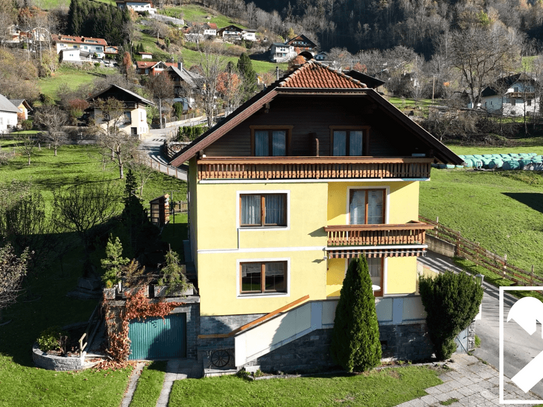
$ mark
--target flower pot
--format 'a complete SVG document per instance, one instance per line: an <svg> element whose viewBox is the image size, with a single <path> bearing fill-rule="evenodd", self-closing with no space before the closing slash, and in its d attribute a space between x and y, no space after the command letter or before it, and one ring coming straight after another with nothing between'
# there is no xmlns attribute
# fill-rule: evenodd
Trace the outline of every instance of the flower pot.
<svg viewBox="0 0 543 407"><path fill-rule="evenodd" d="M168 294L166 294L167 287L165 286L161 286L155 285L154 288L154 294L155 298L160 297L180 297L192 295L194 294L194 288L190 287L184 291L183 292L179 291L175 291Z"/></svg>

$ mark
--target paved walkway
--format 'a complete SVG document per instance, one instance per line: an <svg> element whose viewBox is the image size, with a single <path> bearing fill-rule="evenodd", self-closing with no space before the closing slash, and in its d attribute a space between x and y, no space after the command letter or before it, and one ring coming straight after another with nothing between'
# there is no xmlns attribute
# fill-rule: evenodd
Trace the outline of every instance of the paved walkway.
<svg viewBox="0 0 543 407"><path fill-rule="evenodd" d="M468 406L480 407L501 406L505 405L499 403L499 389L498 372L491 366L482 362L475 357L465 354L455 354L452 358L453 362L447 365L452 369L440 376L443 384L426 389L429 395L400 404L399 407L442 407L441 402L449 401L451 407ZM530 393L526 394L506 378L504 388L504 401L525 400L541 400L535 395ZM522 404L508 404L508 406L526 406Z"/></svg>
<svg viewBox="0 0 543 407"><path fill-rule="evenodd" d="M156 407L167 407L172 386L174 381L189 378L201 378L203 375L203 368L202 363L192 359L173 359L168 361L166 373L162 390L158 401Z"/></svg>

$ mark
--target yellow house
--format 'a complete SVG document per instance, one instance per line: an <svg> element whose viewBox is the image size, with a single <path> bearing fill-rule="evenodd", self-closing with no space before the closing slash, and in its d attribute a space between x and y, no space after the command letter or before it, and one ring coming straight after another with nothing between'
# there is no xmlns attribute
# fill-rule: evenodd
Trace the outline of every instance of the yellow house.
<svg viewBox="0 0 543 407"><path fill-rule="evenodd" d="M171 162L175 167L189 161L189 220L190 254L195 266L200 297L199 350L200 355L227 354L237 368L256 364L267 370L300 370L330 363L326 356L335 309L349 259L363 255L367 256L376 302L384 354L411 359L427 357L428 348L423 309L417 292L417 257L426 253L425 231L429 226L418 221L419 182L429 181L431 164L435 162L461 164L461 159L364 83L311 60L268 87L180 152Z"/></svg>

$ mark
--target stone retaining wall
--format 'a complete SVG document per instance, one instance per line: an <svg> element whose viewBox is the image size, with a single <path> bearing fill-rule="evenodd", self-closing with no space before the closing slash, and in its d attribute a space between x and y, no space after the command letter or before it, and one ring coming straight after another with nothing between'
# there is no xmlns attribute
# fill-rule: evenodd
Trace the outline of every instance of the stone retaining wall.
<svg viewBox="0 0 543 407"><path fill-rule="evenodd" d="M84 358L78 357L69 357L50 355L40 350L37 344L33 344L32 353L33 360L36 366L49 370L62 371L82 370L93 366L93 364L84 362Z"/></svg>

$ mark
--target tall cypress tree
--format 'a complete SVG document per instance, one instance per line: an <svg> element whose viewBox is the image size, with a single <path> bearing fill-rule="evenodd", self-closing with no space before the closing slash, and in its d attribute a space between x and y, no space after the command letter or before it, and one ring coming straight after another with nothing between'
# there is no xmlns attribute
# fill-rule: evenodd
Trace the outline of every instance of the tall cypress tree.
<svg viewBox="0 0 543 407"><path fill-rule="evenodd" d="M379 330L371 281L366 258L360 257L351 261L347 270L336 311L332 335L331 354L335 362L349 372L358 371L365 371L379 365L381 356L381 345L379 339Z"/></svg>

